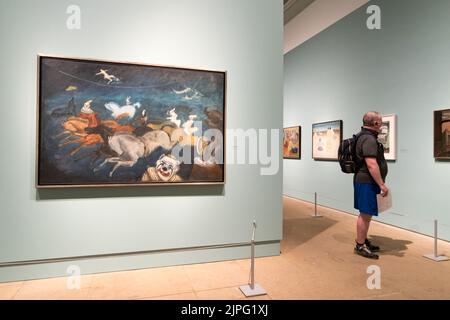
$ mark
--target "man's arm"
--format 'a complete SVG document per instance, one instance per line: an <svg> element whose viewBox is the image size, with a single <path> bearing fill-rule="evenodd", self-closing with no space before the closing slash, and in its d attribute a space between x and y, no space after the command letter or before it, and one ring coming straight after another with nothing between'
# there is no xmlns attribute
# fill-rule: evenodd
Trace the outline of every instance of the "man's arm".
<svg viewBox="0 0 450 320"><path fill-rule="evenodd" d="M379 167L376 158L366 157L365 160L368 169L372 177L378 185L380 187L383 196L387 196L389 190L384 183L383 179L382 179Z"/></svg>

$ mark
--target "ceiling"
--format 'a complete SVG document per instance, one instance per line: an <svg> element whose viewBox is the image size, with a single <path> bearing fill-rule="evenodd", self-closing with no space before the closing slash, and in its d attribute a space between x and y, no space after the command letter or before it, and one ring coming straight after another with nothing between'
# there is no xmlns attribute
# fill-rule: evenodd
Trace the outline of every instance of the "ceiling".
<svg viewBox="0 0 450 320"><path fill-rule="evenodd" d="M288 22L302 11L313 2L315 1L313 0L283 0L284 6L284 25Z"/></svg>

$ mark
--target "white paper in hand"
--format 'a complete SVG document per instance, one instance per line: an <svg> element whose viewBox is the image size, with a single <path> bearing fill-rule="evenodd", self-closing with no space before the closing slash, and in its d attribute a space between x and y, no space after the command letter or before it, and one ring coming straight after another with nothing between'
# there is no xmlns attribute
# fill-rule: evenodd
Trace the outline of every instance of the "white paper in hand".
<svg viewBox="0 0 450 320"><path fill-rule="evenodd" d="M392 207L392 194L390 189L389 192L387 196L385 197L381 196L381 194L377 194L377 196L378 212L380 213L384 212L388 210Z"/></svg>

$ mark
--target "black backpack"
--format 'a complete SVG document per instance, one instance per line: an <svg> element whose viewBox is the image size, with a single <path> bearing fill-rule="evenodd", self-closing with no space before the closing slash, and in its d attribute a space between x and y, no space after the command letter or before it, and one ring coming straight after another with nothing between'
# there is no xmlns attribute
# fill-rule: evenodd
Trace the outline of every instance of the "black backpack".
<svg viewBox="0 0 450 320"><path fill-rule="evenodd" d="M356 151L356 146L358 138L363 134L359 133L357 135L353 135L351 138L343 140L340 145L338 151L338 159L340 167L342 172L349 174L355 173L359 170L360 164L357 158Z"/></svg>

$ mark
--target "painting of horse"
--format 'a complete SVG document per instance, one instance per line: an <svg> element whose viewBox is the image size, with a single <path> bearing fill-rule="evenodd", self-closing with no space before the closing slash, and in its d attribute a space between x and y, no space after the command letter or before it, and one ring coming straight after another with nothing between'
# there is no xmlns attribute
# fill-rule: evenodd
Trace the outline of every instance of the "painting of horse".
<svg viewBox="0 0 450 320"><path fill-rule="evenodd" d="M45 56L39 55L38 59L37 154L36 188L72 187L105 187L202 184L225 184L225 131L226 71L217 71L98 60Z"/></svg>

